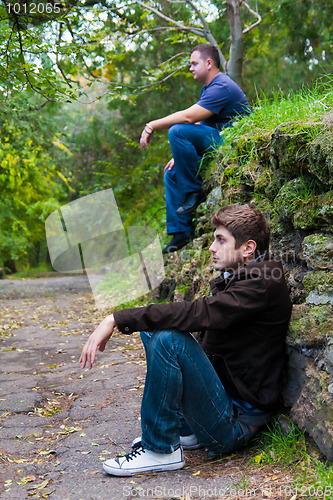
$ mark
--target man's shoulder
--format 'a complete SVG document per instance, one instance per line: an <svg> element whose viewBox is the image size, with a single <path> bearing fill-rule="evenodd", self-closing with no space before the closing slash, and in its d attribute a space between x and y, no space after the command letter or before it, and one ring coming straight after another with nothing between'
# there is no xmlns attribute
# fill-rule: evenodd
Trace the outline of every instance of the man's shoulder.
<svg viewBox="0 0 333 500"><path fill-rule="evenodd" d="M229 77L226 73L221 72L216 75L208 86L207 88L212 87L216 87L220 86L227 87L238 87L237 83Z"/></svg>
<svg viewBox="0 0 333 500"><path fill-rule="evenodd" d="M239 271L239 279L258 279L269 280L284 279L284 275L283 266L280 259L276 258L269 258L264 260L256 261L252 262L243 266Z"/></svg>
<svg viewBox="0 0 333 500"><path fill-rule="evenodd" d="M253 280L257 281L259 280L263 282L278 281L285 282L283 267L281 261L278 259L271 258L265 260L254 262L240 267L226 278L220 276L214 279L210 282L210 286L213 293L222 289L227 289L234 284L241 282L248 282Z"/></svg>
<svg viewBox="0 0 333 500"><path fill-rule="evenodd" d="M283 273L283 266L281 260L278 258L268 258L263 260L251 262L251 263L244 266L244 272L247 274L257 274L264 277L268 277Z"/></svg>
<svg viewBox="0 0 333 500"><path fill-rule="evenodd" d="M214 81L218 83L221 82L227 82L225 83L233 82L233 81L230 77L230 76L223 72L221 72L217 74L212 81L213 83Z"/></svg>

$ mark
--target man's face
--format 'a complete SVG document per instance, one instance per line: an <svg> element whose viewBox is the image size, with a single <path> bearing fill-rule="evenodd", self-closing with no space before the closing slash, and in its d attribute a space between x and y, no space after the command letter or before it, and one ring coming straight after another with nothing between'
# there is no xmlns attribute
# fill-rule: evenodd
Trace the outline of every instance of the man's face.
<svg viewBox="0 0 333 500"><path fill-rule="evenodd" d="M207 75L209 74L208 67L210 63L210 59L202 59L201 55L199 51L195 51L191 54L190 65L190 71L193 75L194 79L202 83L206 82Z"/></svg>
<svg viewBox="0 0 333 500"><path fill-rule="evenodd" d="M244 260L244 255L243 255L245 244L241 245L239 249L235 249L235 239L233 235L223 226L218 226L214 232L214 241L208 250L212 253L213 259L213 265L216 270L222 271L230 269L236 269Z"/></svg>

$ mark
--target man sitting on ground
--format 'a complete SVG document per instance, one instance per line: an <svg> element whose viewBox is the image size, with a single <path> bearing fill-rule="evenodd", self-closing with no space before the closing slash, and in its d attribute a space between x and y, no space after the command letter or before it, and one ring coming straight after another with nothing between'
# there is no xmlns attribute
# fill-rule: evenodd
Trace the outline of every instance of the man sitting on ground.
<svg viewBox="0 0 333 500"><path fill-rule="evenodd" d="M220 62L218 50L210 44L203 44L196 46L191 52L190 69L195 80L203 84L198 102L187 109L179 111L165 117L148 122L142 133L140 142L142 149L146 149L154 131L169 129L168 135L173 157L168 163L164 172L167 220L167 233L174 236L162 252L167 253L180 249L193 238L192 218L191 214L205 198L202 189L202 181L199 171L200 164L204 153L217 147L222 144L220 132L222 128L231 126L236 117L249 113L249 104L245 95L238 85L227 75L219 71Z"/></svg>
<svg viewBox="0 0 333 500"><path fill-rule="evenodd" d="M124 457L107 460L102 467L110 475L126 476L144 472L175 470L184 467L183 449L192 449L201 445L216 453L231 453L247 443L258 429L272 417L280 402L285 355L285 337L291 311L291 305L282 267L279 261L268 259L270 228L265 216L252 205L240 205L234 204L220 209L213 214L214 240L209 250L212 254L214 268L220 272L220 276L211 281L212 296L200 300L157 304L118 311L106 317L89 338L83 349L80 359L82 368L93 365L97 349L103 351L115 327L125 333L141 330L141 336L146 350L147 372L141 411L142 436L136 439L132 451ZM200 344L190 332L203 332Z"/></svg>

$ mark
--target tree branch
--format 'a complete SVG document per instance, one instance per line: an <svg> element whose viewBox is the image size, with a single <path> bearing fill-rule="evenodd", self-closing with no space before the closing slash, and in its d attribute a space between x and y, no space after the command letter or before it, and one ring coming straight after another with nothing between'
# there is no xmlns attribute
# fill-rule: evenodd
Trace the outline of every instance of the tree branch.
<svg viewBox="0 0 333 500"><path fill-rule="evenodd" d="M42 103L38 105L32 107L30 106L28 107L28 111L35 111L41 109L50 102L53 102L48 100L47 100Z"/></svg>
<svg viewBox="0 0 333 500"><path fill-rule="evenodd" d="M72 88L71 82L70 81L66 76L64 72L60 63L58 51L56 51L56 63L59 70L64 79L68 85ZM62 35L62 23L59 24L58 44L59 46L61 41Z"/></svg>
<svg viewBox="0 0 333 500"><path fill-rule="evenodd" d="M204 31L205 30L188 27L173 19L165 15L161 12L155 8L145 3L140 0L136 0L135 4L136 3L140 5L144 8L148 10L156 15L162 19L178 27L180 30L185 31L189 31L196 35L203 37L205 37L204 35Z"/></svg>
<svg viewBox="0 0 333 500"><path fill-rule="evenodd" d="M182 31L189 32L206 39L210 43L216 47L219 53L221 63L224 69L226 66L226 60L210 30L207 22L202 14L191 0L187 0L176 3L184 3L190 6L191 9L196 13L202 24L203 28L188 27L164 14L159 10L147 4L140 0L136 0L135 2L156 15L160 18L166 21L175 26Z"/></svg>
<svg viewBox="0 0 333 500"><path fill-rule="evenodd" d="M54 99L49 99L44 93L35 88L30 79L28 72L24 66L23 68L23 72L26 78L27 82L31 89L44 97L47 101L52 102L53 100ZM18 31L18 36L20 49L20 53L24 60L24 55L22 39L21 34L20 27L16 14L14 14L15 23Z"/></svg>
<svg viewBox="0 0 333 500"><path fill-rule="evenodd" d="M162 83L163 83L172 77L179 71L180 71L181 67L178 67L177 69L173 71L165 77L161 79L156 82L141 86L137 87L135 87L123 84L115 84L116 86L120 86L125 88L129 88L135 90L142 90L151 88L155 86L155 85L159 85Z"/></svg>
<svg viewBox="0 0 333 500"><path fill-rule="evenodd" d="M256 26L261 23L262 19L262 18L259 13L250 8L250 6L246 3L248 2L243 1L242 3L249 11L251 13L256 17L257 17L257 21L248 27L243 30L243 34L247 33L248 32L254 28Z"/></svg>
<svg viewBox="0 0 333 500"><path fill-rule="evenodd" d="M226 65L226 60L215 39L212 34L210 30L207 22L203 15L193 3L192 0L186 0L186 2L195 12L201 21L204 28L204 36L208 42L209 41L213 46L215 46L219 53L220 59L222 65L224 69Z"/></svg>
<svg viewBox="0 0 333 500"><path fill-rule="evenodd" d="M174 55L168 59L159 64L158 67L162 67L163 65L168 63L177 58L181 56L188 55L188 52L181 52L179 53L178 53Z"/></svg>

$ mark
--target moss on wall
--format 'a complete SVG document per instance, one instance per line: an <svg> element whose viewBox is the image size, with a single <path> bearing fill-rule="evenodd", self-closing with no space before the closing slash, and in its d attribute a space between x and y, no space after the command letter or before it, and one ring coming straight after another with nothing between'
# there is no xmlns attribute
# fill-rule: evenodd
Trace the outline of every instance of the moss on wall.
<svg viewBox="0 0 333 500"><path fill-rule="evenodd" d="M324 120L313 122L289 122L276 128L270 133L241 135L227 147L223 146L208 167L202 171L207 200L197 209L195 223L196 239L178 254L167 257L167 288L174 291L174 300L194 300L209 292L209 281L215 275L210 265L207 250L212 239L212 229L210 223L210 214L221 206L231 203L253 203L265 213L271 224L271 250L281 256L294 307L287 340L289 352L289 375L285 390L285 400L296 423L309 432L327 456L333 460L333 426L326 421L328 415L333 415L333 305L333 235L332 231L333 215L333 137L331 129Z"/></svg>

